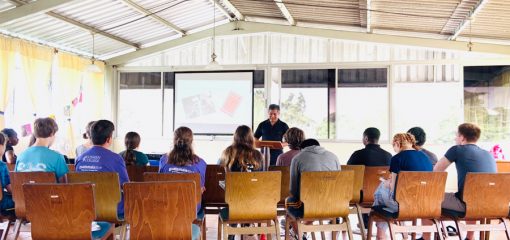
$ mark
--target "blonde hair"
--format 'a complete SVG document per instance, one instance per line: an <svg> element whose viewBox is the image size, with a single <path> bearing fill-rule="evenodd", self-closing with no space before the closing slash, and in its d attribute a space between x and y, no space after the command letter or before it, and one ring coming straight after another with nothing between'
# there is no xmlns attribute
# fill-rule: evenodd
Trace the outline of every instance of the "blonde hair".
<svg viewBox="0 0 510 240"><path fill-rule="evenodd" d="M413 149L417 150L420 148L416 145L416 141L415 138L412 134L408 133L398 133L394 135L392 144L393 143L399 143L400 147L400 150L403 150L404 146L407 145L411 145Z"/></svg>

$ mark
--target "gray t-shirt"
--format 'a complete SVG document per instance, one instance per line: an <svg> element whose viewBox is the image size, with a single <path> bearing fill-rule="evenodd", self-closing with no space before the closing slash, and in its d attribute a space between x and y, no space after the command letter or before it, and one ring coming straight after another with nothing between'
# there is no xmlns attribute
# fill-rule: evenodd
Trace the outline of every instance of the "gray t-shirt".
<svg viewBox="0 0 510 240"><path fill-rule="evenodd" d="M462 200L463 191L466 174L469 172L483 172L496 173L496 164L494 159L492 155L487 151L473 144L467 144L465 145L457 145L452 147L445 153L445 157L451 162L455 162L457 171L458 179L458 192L456 193L456 197Z"/></svg>
<svg viewBox="0 0 510 240"><path fill-rule="evenodd" d="M296 200L300 200L300 180L301 172L316 171L340 171L340 164L337 156L330 152L319 146L310 146L301 150L301 152L294 157L291 163L290 170L290 175L291 180L290 185L290 193Z"/></svg>
<svg viewBox="0 0 510 240"><path fill-rule="evenodd" d="M429 159L432 165L435 165L438 161L436 154L433 153L426 149L423 148L419 151L422 151Z"/></svg>
<svg viewBox="0 0 510 240"><path fill-rule="evenodd" d="M89 148L85 147L83 144L76 147L76 158L77 158L85 152L91 148Z"/></svg>

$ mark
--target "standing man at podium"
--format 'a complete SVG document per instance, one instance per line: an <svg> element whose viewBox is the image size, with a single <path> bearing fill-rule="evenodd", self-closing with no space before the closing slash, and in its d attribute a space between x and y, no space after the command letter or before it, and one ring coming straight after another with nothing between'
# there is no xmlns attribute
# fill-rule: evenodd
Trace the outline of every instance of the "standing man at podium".
<svg viewBox="0 0 510 240"><path fill-rule="evenodd" d="M280 109L279 105L275 104L271 104L268 111L269 119L264 121L259 124L255 132L254 136L258 141L262 136L261 140L268 141L277 141L281 142L284 134L289 128L287 124L279 119ZM270 165L275 165L277 160L278 156L283 153L283 149L270 149Z"/></svg>

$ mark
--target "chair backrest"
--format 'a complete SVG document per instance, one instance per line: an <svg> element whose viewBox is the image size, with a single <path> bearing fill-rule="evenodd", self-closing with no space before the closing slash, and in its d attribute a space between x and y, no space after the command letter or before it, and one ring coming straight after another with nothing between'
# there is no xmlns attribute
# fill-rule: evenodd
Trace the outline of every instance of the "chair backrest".
<svg viewBox="0 0 510 240"><path fill-rule="evenodd" d="M351 203L360 203L361 199L361 194L363 186L365 167L364 165L341 165L341 169L342 171L346 170L350 170L354 171L353 193L352 200L351 198Z"/></svg>
<svg viewBox="0 0 510 240"><path fill-rule="evenodd" d="M12 189L13 200L15 203L15 213L18 218L22 219L26 218L26 209L25 198L23 190L23 184L28 183L56 183L56 178L54 172L10 172L11 185Z"/></svg>
<svg viewBox="0 0 510 240"><path fill-rule="evenodd" d="M191 225L196 216L196 201L195 184L190 181L181 181L177 182L132 182L124 184L125 208L125 220L130 226L130 239L191 239L192 236Z"/></svg>
<svg viewBox="0 0 510 240"><path fill-rule="evenodd" d="M381 183L380 178L388 179L390 175L389 168L389 166L375 167L370 167L366 166L365 168L364 175L361 201L364 203L370 203L374 202L374 194L377 188L380 184Z"/></svg>
<svg viewBox="0 0 510 240"><path fill-rule="evenodd" d="M120 185L119 180L118 173L114 172L71 172L67 174L68 183L85 183L87 182L95 184L96 219L97 221L119 222L117 211L117 206L121 199Z"/></svg>
<svg viewBox="0 0 510 240"><path fill-rule="evenodd" d="M280 203L284 203L286 198L290 195L290 167L288 166L269 166L269 171L280 171L282 175L281 178L281 190Z"/></svg>
<svg viewBox="0 0 510 240"><path fill-rule="evenodd" d="M497 169L498 173L510 173L510 161L496 161Z"/></svg>
<svg viewBox="0 0 510 240"><path fill-rule="evenodd" d="M401 171L398 175L395 190L395 198L399 206L399 212L398 217L401 219L430 218L439 218L441 215L441 204L444 197L447 174L447 172L433 172Z"/></svg>
<svg viewBox="0 0 510 240"><path fill-rule="evenodd" d="M70 172L75 172L75 165L73 164L67 164L68 168Z"/></svg>
<svg viewBox="0 0 510 240"><path fill-rule="evenodd" d="M280 200L281 178L281 172L277 171L273 171L269 172L230 172L226 173L226 178L225 182L226 186L225 193L225 200L229 207L229 220L239 221L248 220L268 220L276 218L277 212L277 204Z"/></svg>
<svg viewBox="0 0 510 240"><path fill-rule="evenodd" d="M94 202L94 192L93 185L89 183L71 184L44 184L36 183L34 184L24 184L23 187L27 209L27 217L31 224L31 231L32 239L91 239L91 224L95 217Z"/></svg>
<svg viewBox="0 0 510 240"><path fill-rule="evenodd" d="M195 183L195 188L196 186L195 193L196 191L197 202L201 202L202 194L201 187L200 174L198 173L184 173L180 174L174 173L161 173L147 172L145 173L144 174L144 181L147 182L169 181L191 181Z"/></svg>
<svg viewBox="0 0 510 240"><path fill-rule="evenodd" d="M303 218L308 219L334 218L339 217L345 217L349 215L349 207L353 193L354 171L347 170L345 171L332 171L310 172L301 172L300 195L300 199L304 205L304 214Z"/></svg>
<svg viewBox="0 0 510 240"><path fill-rule="evenodd" d="M510 181L510 173L467 173L464 186L463 199L466 204L466 218L499 218L508 216L510 199L510 188L507 186Z"/></svg>
<svg viewBox="0 0 510 240"><path fill-rule="evenodd" d="M159 168L158 166L144 166L128 165L126 167L128 175L130 181L135 182L143 182L143 174L146 172L158 172Z"/></svg>
<svg viewBox="0 0 510 240"><path fill-rule="evenodd" d="M225 181L225 169L219 165L207 165L206 171L205 184L205 191L202 196L203 204L207 205L214 204L225 204L225 190L220 187L219 181Z"/></svg>

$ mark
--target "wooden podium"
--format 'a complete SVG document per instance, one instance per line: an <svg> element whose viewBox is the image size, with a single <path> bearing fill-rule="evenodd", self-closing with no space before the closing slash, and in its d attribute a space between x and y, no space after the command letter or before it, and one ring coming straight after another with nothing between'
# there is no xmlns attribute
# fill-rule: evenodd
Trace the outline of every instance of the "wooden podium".
<svg viewBox="0 0 510 240"><path fill-rule="evenodd" d="M270 149L283 149L283 148L286 144L279 141L267 141L261 140L263 141L255 141L255 146L262 149L264 153L263 163L262 168L263 171L267 171L270 164L270 160L271 156L270 153Z"/></svg>

